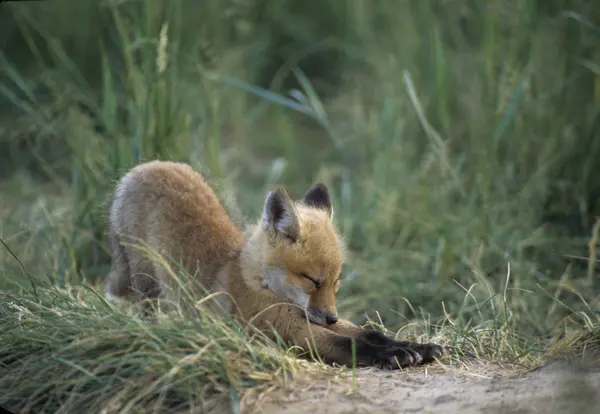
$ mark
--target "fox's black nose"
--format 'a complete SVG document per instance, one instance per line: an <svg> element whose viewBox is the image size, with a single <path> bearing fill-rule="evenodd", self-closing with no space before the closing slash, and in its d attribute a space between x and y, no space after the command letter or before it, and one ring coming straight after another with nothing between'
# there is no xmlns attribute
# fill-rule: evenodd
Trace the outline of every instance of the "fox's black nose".
<svg viewBox="0 0 600 414"><path fill-rule="evenodd" d="M335 324L338 320L338 316L330 313L327 313L325 317L326 324L330 325Z"/></svg>

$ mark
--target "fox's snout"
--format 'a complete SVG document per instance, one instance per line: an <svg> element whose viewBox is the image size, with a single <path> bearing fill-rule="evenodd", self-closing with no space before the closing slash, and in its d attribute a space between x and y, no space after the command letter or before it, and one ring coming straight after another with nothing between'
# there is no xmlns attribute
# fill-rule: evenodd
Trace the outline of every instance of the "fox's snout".
<svg viewBox="0 0 600 414"><path fill-rule="evenodd" d="M331 325L335 324L338 320L337 314L322 309L310 307L312 308L307 309L306 313L308 314L308 319L312 322L316 324L323 325Z"/></svg>
<svg viewBox="0 0 600 414"><path fill-rule="evenodd" d="M335 324L338 320L338 316L330 313L328 313L325 317L326 324L331 325Z"/></svg>

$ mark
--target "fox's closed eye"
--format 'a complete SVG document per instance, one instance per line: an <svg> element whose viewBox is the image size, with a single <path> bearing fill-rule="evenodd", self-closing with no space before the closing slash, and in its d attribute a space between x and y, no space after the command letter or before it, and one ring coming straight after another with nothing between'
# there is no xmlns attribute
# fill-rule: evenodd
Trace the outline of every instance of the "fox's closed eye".
<svg viewBox="0 0 600 414"><path fill-rule="evenodd" d="M314 283L317 288L320 288L321 284L321 281L314 278L305 273L301 273L300 275L305 278L309 279L310 280Z"/></svg>

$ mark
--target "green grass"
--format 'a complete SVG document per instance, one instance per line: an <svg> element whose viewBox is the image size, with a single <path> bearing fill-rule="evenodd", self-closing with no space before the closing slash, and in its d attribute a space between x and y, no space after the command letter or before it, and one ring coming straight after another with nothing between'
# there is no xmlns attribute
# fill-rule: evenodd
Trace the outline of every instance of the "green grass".
<svg viewBox="0 0 600 414"><path fill-rule="evenodd" d="M150 324L113 308L94 294L82 289L63 292L40 288L37 296L2 294L1 317L3 329L0 355L1 363L2 405L18 412L81 412L121 409L139 411L140 407L160 411L197 409L220 393L228 394L278 378L286 379L294 368L293 361L282 352L275 352L275 345L267 346L261 338L247 339L240 332L205 313L198 319L170 318L166 321Z"/></svg>
<svg viewBox="0 0 600 414"><path fill-rule="evenodd" d="M134 401L138 389L152 390L140 404L198 404L187 392L205 386L207 394L227 394L240 385L219 369L226 352L242 349L235 378L247 377L253 368L262 373L291 371L281 351L265 352L258 343L242 347L242 336L217 321L203 322L201 335L195 322L183 320L148 326L109 307L87 290L85 301L39 286L46 299L35 299L29 278L72 290L88 284L99 290L110 264L106 236L107 204L114 181L136 163L155 158L185 161L207 176L239 225L260 213L266 191L281 183L297 198L315 181L324 181L333 192L336 221L351 250L339 296L340 313L363 325L368 319L417 339L433 338L451 346L453 360L473 356L533 367L555 354L547 348L560 335L597 335L600 303L597 263L597 236L600 102L600 11L590 2L564 1L480 2L457 0L446 2L406 0L303 2L289 0L265 1L80 2L56 1L1 4L0 27L12 36L0 56L0 236L14 254L0 253L0 285L15 305L2 301L2 326L30 325L2 333L3 383L11 381L5 399L13 403L32 392L49 370L65 369L53 395L40 390L31 404L51 410L61 397L71 395L64 412L112 401ZM198 378L177 371L179 383L167 374L193 349L202 348L213 335L224 338L215 354L201 354ZM126 357L111 356L111 349L132 354L133 366L118 379L113 369ZM14 366L15 350L26 350L31 356ZM151 347L173 335L176 339L158 350ZM144 346L152 349L156 358L147 357ZM111 392L110 381L123 381ZM142 369L149 363L155 376ZM138 340L139 349L126 348Z"/></svg>

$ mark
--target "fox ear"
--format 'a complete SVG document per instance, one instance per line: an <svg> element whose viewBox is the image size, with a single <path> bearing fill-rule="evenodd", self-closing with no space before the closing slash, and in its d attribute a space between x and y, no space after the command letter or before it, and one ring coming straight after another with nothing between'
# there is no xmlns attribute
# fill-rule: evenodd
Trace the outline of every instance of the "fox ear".
<svg viewBox="0 0 600 414"><path fill-rule="evenodd" d="M324 210L332 217L333 213L333 208L330 196L328 189L325 184L321 183L314 184L305 194L303 201L304 204L311 207Z"/></svg>
<svg viewBox="0 0 600 414"><path fill-rule="evenodd" d="M299 221L293 201L284 188L279 187L268 194L265 200L263 211L263 230L267 231L273 228L277 234L294 242L300 237L300 226Z"/></svg>

